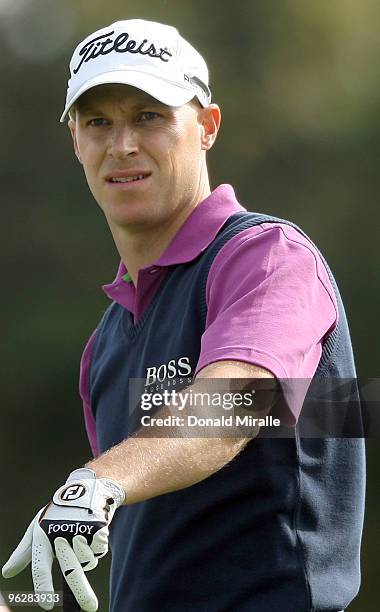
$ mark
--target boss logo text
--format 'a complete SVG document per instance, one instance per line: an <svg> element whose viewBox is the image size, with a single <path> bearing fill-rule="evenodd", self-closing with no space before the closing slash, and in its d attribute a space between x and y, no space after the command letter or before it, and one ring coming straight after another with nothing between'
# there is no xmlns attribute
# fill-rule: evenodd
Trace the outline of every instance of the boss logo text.
<svg viewBox="0 0 380 612"><path fill-rule="evenodd" d="M176 377L182 377L191 375L190 357L182 357L177 360L170 360L167 364L163 364L157 367L154 366L147 368L145 386L151 385L157 382L162 382L167 379L172 379Z"/></svg>

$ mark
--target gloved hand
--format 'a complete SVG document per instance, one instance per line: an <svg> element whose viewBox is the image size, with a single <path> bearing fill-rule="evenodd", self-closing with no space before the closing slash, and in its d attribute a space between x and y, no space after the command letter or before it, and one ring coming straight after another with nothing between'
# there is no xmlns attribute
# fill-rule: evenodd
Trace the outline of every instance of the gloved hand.
<svg viewBox="0 0 380 612"><path fill-rule="evenodd" d="M34 587L36 593L54 591L51 572L54 556L56 556L63 574L81 608L87 612L95 612L98 608L98 600L84 573L95 568L98 563L98 559L108 552L108 526L112 519L115 511L123 502L125 497L124 489L115 481L107 478L97 478L95 472L85 467L72 472L64 485L56 491L51 502L37 513L18 546L2 569L3 578L10 578L18 574L31 562ZM50 611L53 607L54 603L39 603L43 609Z"/></svg>

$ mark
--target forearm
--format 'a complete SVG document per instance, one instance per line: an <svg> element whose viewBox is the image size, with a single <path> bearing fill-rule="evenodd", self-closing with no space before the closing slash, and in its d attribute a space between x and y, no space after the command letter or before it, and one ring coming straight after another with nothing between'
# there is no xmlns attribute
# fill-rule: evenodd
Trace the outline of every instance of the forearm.
<svg viewBox="0 0 380 612"><path fill-rule="evenodd" d="M131 504L190 486L205 479L219 470L229 463L259 431L259 427L250 428L249 435L235 430L234 437L228 437L228 430L222 428L216 436L216 429L212 433L213 437L205 437L205 431L200 431L198 436L186 437L186 430L179 426L172 426L165 430L165 437L162 437L162 427L149 427L148 433L143 427L134 435L87 464L100 477L111 477L122 485L126 494L125 504ZM239 362L218 362L205 368L190 389L197 391L209 389L211 384L218 386L221 380L239 379L252 380L273 378L272 373L252 365ZM274 396L269 393L265 406L259 410L262 415L269 412ZM172 413L170 406L160 409L156 416L164 418ZM225 389L224 383L220 386Z"/></svg>
<svg viewBox="0 0 380 612"><path fill-rule="evenodd" d="M125 504L131 504L190 486L201 481L216 472L234 458L246 444L247 439L231 438L182 438L178 433L178 437L160 438L136 436L129 438L105 453L95 460L88 463L86 467L93 469L99 477L109 477L118 481L123 487L126 493Z"/></svg>

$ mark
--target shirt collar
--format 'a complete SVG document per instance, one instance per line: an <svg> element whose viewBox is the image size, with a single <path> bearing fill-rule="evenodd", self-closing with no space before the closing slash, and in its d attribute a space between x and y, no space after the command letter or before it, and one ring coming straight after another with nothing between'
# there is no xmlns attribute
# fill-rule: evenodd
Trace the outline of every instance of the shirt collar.
<svg viewBox="0 0 380 612"><path fill-rule="evenodd" d="M234 213L245 210L237 201L233 188L229 185L224 184L218 187L204 200L197 206L181 227L166 250L161 257L157 260L155 265L166 266L188 262L194 259L210 245L228 218Z"/></svg>
<svg viewBox="0 0 380 612"><path fill-rule="evenodd" d="M194 259L210 245L226 221L232 214L246 210L236 199L234 189L229 184L221 184L212 193L197 206L178 231L174 238L160 258L145 268L158 267L165 267L188 262ZM108 294L108 289L127 274L127 269L121 260L115 279L112 284L103 286L103 290Z"/></svg>

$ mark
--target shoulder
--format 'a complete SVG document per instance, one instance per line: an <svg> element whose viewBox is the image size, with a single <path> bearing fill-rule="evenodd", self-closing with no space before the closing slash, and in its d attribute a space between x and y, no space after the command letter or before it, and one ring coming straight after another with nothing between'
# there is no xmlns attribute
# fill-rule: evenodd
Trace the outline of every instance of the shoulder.
<svg viewBox="0 0 380 612"><path fill-rule="evenodd" d="M305 274L305 279L316 279L328 294L337 310L336 296L331 282L329 270L325 260L319 250L309 237L298 227L285 220L274 220L257 223L258 215L248 213L242 217L242 229L228 240L218 252L210 269L207 285L207 291L208 297L213 284L226 276L231 280L237 277L259 281L263 277L275 274L278 280L281 270L288 279L293 275L297 276ZM245 227L251 221L253 225Z"/></svg>

